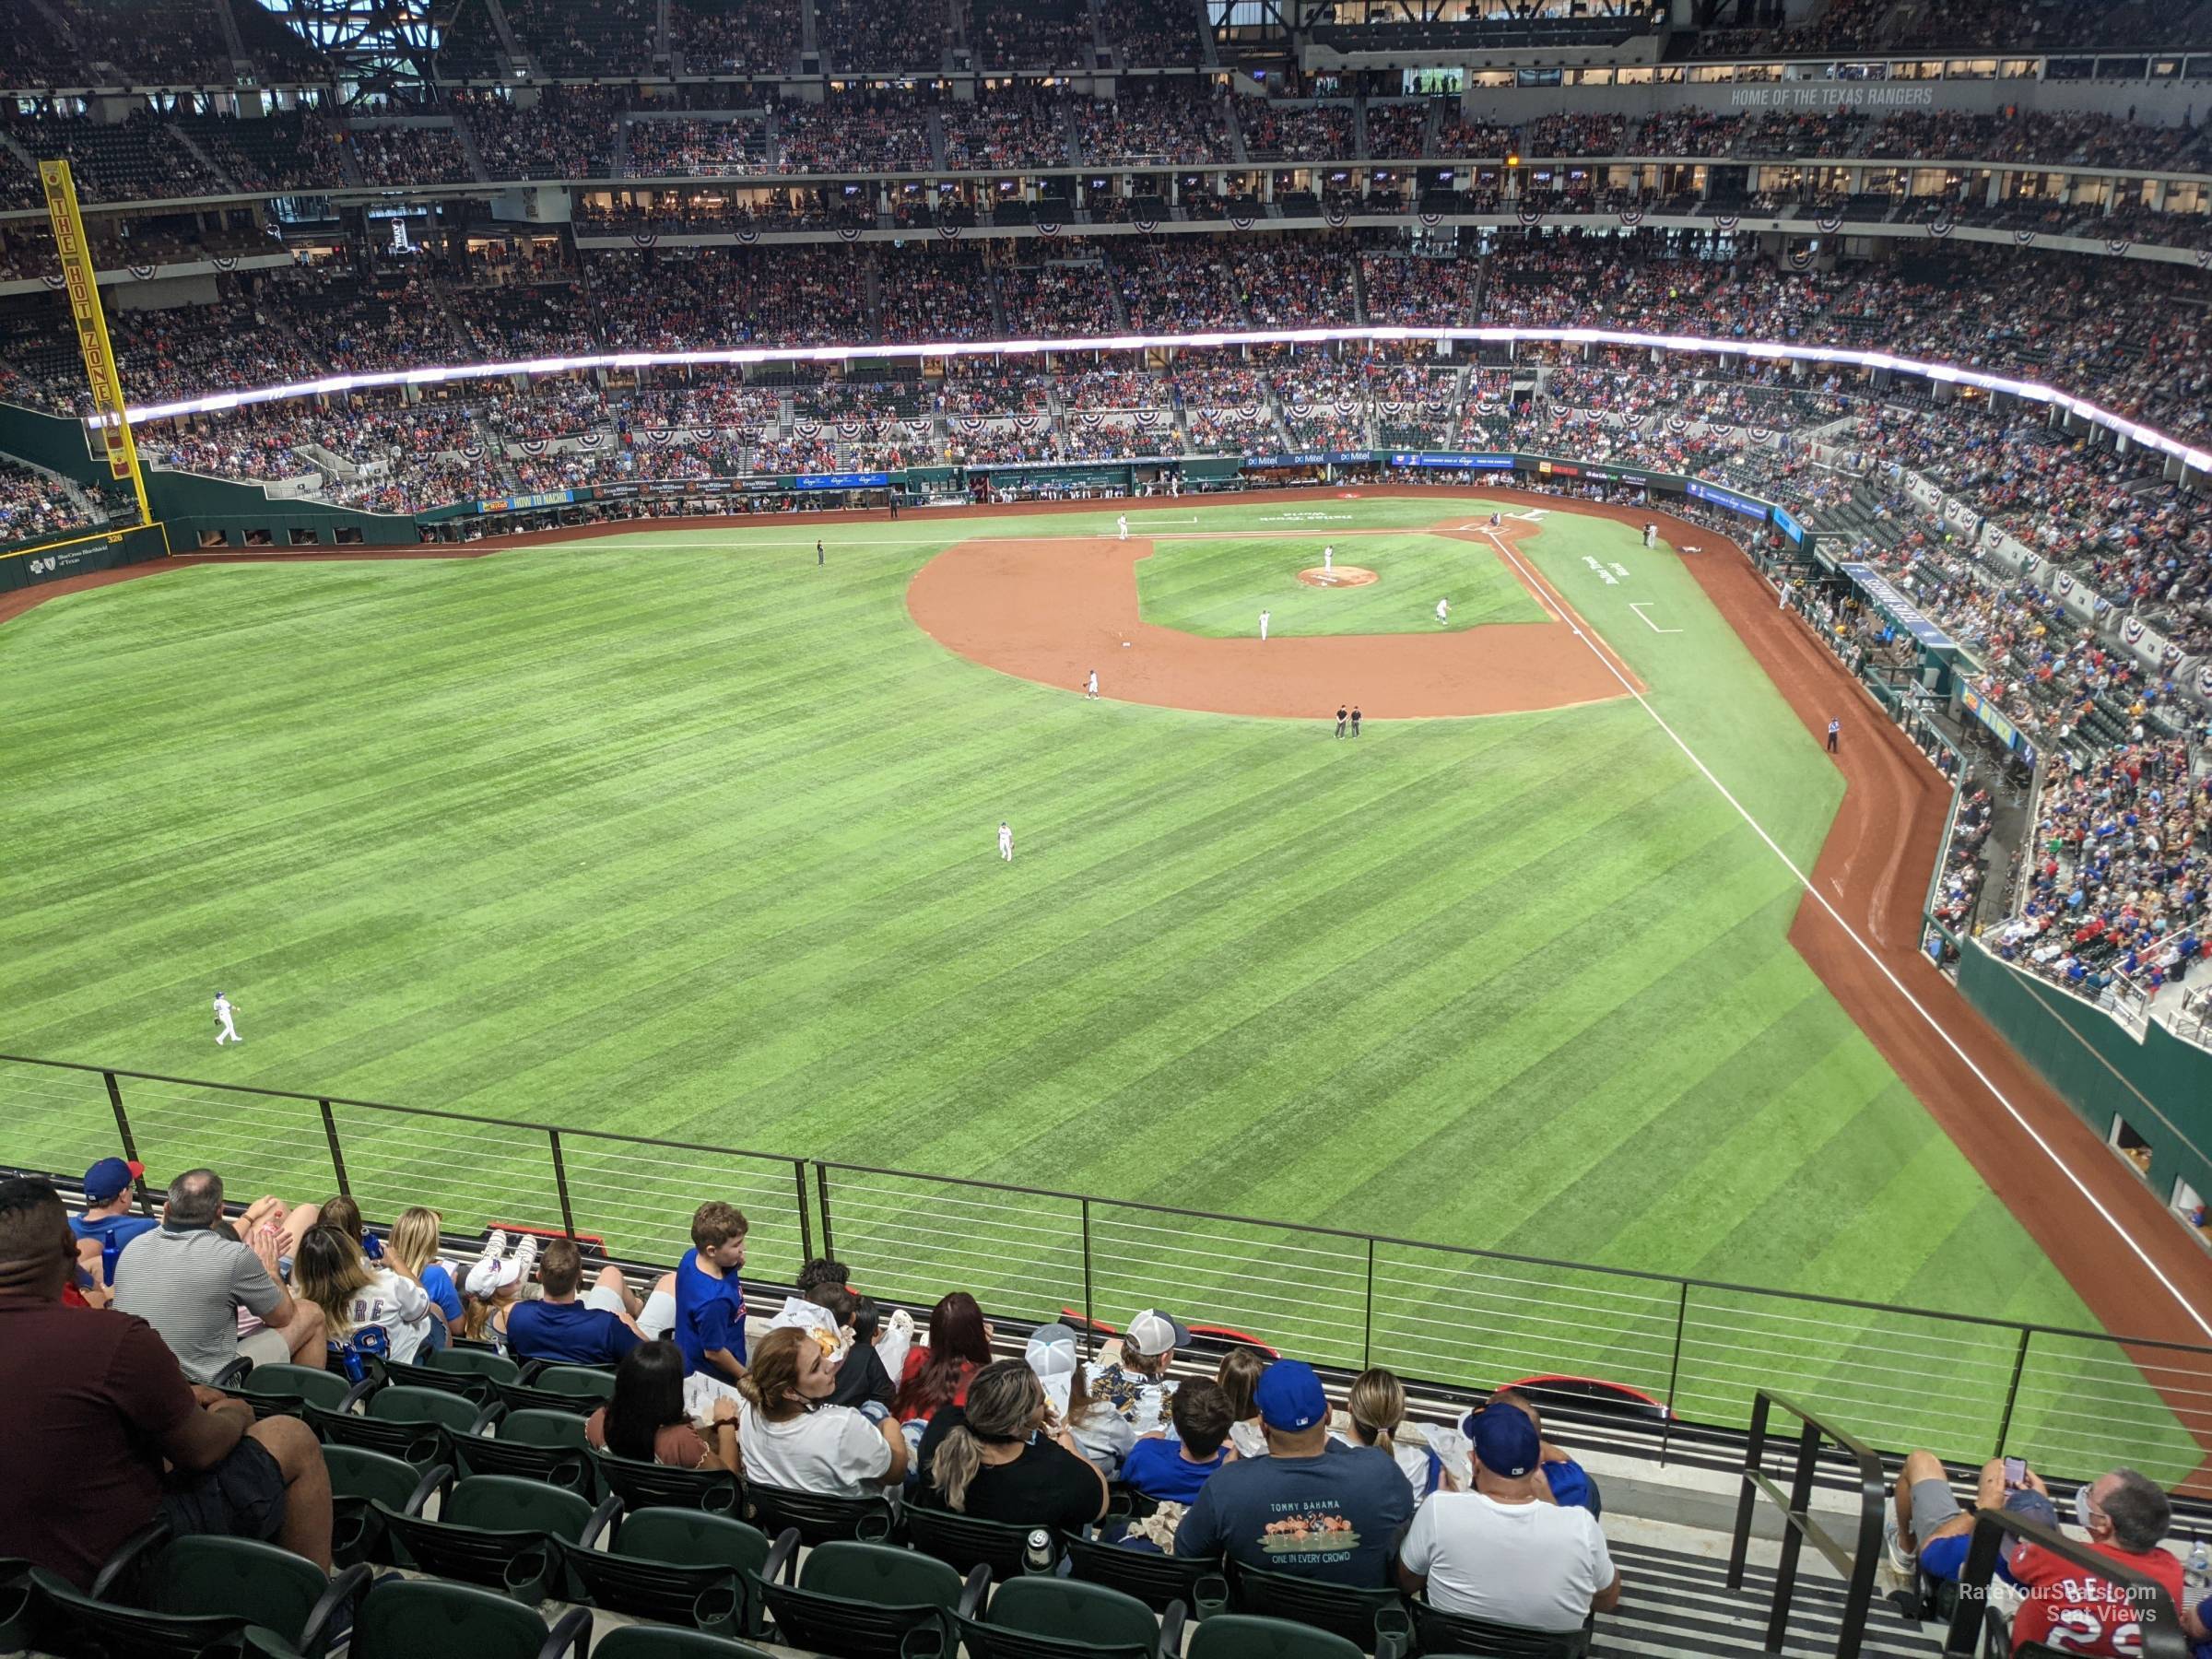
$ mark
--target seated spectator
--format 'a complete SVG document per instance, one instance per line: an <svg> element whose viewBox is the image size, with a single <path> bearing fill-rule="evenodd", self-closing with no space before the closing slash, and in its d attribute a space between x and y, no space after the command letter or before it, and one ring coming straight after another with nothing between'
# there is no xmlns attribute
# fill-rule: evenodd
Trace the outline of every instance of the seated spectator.
<svg viewBox="0 0 2212 1659"><path fill-rule="evenodd" d="M1562 1507L1581 1507L1589 1510L1593 1516L1603 1517L1602 1500L1595 1484L1581 1465L1547 1440L1542 1440L1543 1429L1540 1414L1533 1400L1517 1390L1506 1389L1494 1394L1492 1403L1509 1403L1524 1413L1537 1431L1541 1441L1540 1454L1545 1483L1553 1501Z"/></svg>
<svg viewBox="0 0 2212 1659"><path fill-rule="evenodd" d="M221 1177L203 1168L178 1176L168 1188L161 1226L133 1240L117 1261L114 1307L147 1321L163 1338L190 1379L206 1383L244 1354L257 1365L289 1362L322 1369L327 1327L320 1309L295 1301L282 1284L276 1231L257 1227L241 1243L213 1231L224 1210ZM265 1328L241 1340L238 1330L241 1308L260 1319Z"/></svg>
<svg viewBox="0 0 2212 1659"><path fill-rule="evenodd" d="M1979 1509L2001 1507L2058 1524L2044 1481L2030 1469L2026 1471L2024 1486L2017 1489L2006 1486L2004 1459L1991 1459L1981 1467L1974 1505L1962 1507L1954 1496L1941 1459L1922 1449L1907 1453L1895 1484L1893 1507L1884 1520L1888 1566L1907 1583L1921 1574L1955 1583L1964 1564Z"/></svg>
<svg viewBox="0 0 2212 1659"><path fill-rule="evenodd" d="M1268 1363L1260 1349L1240 1344L1225 1353L1218 1368L1216 1381L1228 1395L1232 1414L1230 1442L1239 1458L1247 1460L1268 1455L1267 1441L1254 1400L1256 1386Z"/></svg>
<svg viewBox="0 0 2212 1659"><path fill-rule="evenodd" d="M156 1218L133 1214L135 1181L144 1175L144 1165L112 1157L100 1160L88 1169L82 1181L87 1208L68 1222L78 1247L79 1288L94 1292L101 1306L111 1286L113 1265L124 1245L142 1233L160 1225Z"/></svg>
<svg viewBox="0 0 2212 1659"><path fill-rule="evenodd" d="M1200 1379L1182 1384L1172 1397L1170 1409L1176 1437L1155 1434L1139 1439L1124 1460L1122 1477L1124 1483L1152 1501L1193 1502L1210 1476L1236 1455L1227 1443L1231 1419L1229 1397L1218 1384Z"/></svg>
<svg viewBox="0 0 2212 1659"><path fill-rule="evenodd" d="M692 1248L685 1253L677 1270L674 1338L684 1354L688 1373L704 1376L720 1388L732 1388L746 1375L746 1306L738 1270L744 1265L749 1224L743 1214L726 1202L710 1201L699 1206L691 1222Z"/></svg>
<svg viewBox="0 0 2212 1659"><path fill-rule="evenodd" d="M350 1345L364 1330L382 1329L391 1359L411 1364L418 1357L432 1319L429 1300L420 1285L385 1263L369 1261L350 1235L326 1223L309 1230L295 1259L295 1283L300 1296L323 1312L330 1339Z"/></svg>
<svg viewBox="0 0 2212 1659"><path fill-rule="evenodd" d="M1166 1413L1168 1397L1174 1388L1167 1374L1177 1347L1189 1345L1191 1334L1182 1323L1156 1310L1147 1310L1133 1317L1124 1336L1104 1346L1098 1361L1084 1370L1083 1383L1088 1399L1097 1408L1088 1414L1082 1430L1095 1458L1110 1454L1116 1468L1138 1437L1158 1430Z"/></svg>
<svg viewBox="0 0 2212 1659"><path fill-rule="evenodd" d="M351 1239L368 1260L381 1260L383 1248L382 1241L367 1229L357 1201L349 1194L336 1194L324 1203L320 1211L320 1223L335 1228Z"/></svg>
<svg viewBox="0 0 2212 1659"><path fill-rule="evenodd" d="M927 1343L912 1347L904 1363L892 1409L902 1423L929 1421L945 1405L964 1405L971 1378L992 1362L992 1329L972 1295L953 1291L941 1299L930 1314Z"/></svg>
<svg viewBox="0 0 2212 1659"><path fill-rule="evenodd" d="M582 1273L582 1252L573 1239L550 1240L541 1253L538 1269L542 1298L514 1305L507 1318L508 1353L517 1360L545 1360L561 1364L612 1365L625 1358L642 1340L627 1315L620 1292L597 1282L587 1297L578 1297ZM619 1280L620 1272L610 1265L601 1270L601 1282L609 1275Z"/></svg>
<svg viewBox="0 0 2212 1659"><path fill-rule="evenodd" d="M13 1178L0 1182L0 1395L8 1402L11 1431L0 1446L0 1557L18 1557L53 1571L82 1590L124 1541L158 1518L178 1535L216 1534L274 1541L327 1571L331 1566L331 1485L318 1441L300 1419L276 1416L256 1422L247 1404L191 1382L165 1340L143 1319L121 1312L67 1308L61 1299L76 1254L64 1206L50 1182Z"/></svg>
<svg viewBox="0 0 2212 1659"><path fill-rule="evenodd" d="M451 1268L437 1256L442 1240L442 1218L437 1210L416 1206L402 1212L394 1221L386 1248L388 1264L419 1283L434 1311L426 1347L443 1347L452 1335L459 1335L464 1318L464 1305Z"/></svg>
<svg viewBox="0 0 2212 1659"><path fill-rule="evenodd" d="M466 1340L491 1343L503 1352L506 1347L508 1321L515 1305L525 1297L540 1244L535 1236L525 1236L511 1255L506 1253L505 1232L496 1230L489 1236L485 1252L465 1275L462 1288L464 1312L461 1334Z"/></svg>
<svg viewBox="0 0 2212 1659"><path fill-rule="evenodd" d="M2065 1646L2068 1653L2109 1656L2140 1653L2136 1613L2125 1590L2083 1571L2031 1544L2024 1544L2012 1557L2008 1572L2027 1595L2012 1623L2014 1649L2031 1642ZM2185 1595L2183 1562L2160 1546L2173 1519L2168 1497L2155 1482L2130 1468L2107 1473L2076 1492L2074 1519L2088 1533L2089 1546L2119 1565L2154 1580L2180 1607ZM2198 1619L2201 1633L2201 1607L2184 1618Z"/></svg>
<svg viewBox="0 0 2212 1659"><path fill-rule="evenodd" d="M1460 1489L1442 1458L1418 1427L1401 1440L1406 1399L1402 1382L1388 1370L1373 1369L1356 1377L1347 1394L1346 1407L1332 1433L1352 1445L1377 1448L1389 1454L1406 1477L1416 1502L1440 1489Z"/></svg>
<svg viewBox="0 0 2212 1659"><path fill-rule="evenodd" d="M747 1479L786 1489L852 1498L903 1484L909 1461L907 1443L889 1410L873 1400L857 1408L830 1403L839 1370L809 1331L785 1326L767 1332L740 1386L738 1411L740 1453Z"/></svg>
<svg viewBox="0 0 2212 1659"><path fill-rule="evenodd" d="M588 1444L633 1460L683 1468L738 1469L736 1401L726 1397L712 1400L705 1424L696 1423L686 1405L686 1364L680 1348L668 1340L641 1342L625 1357L616 1373L614 1392L608 1403L596 1408L584 1424Z"/></svg>
<svg viewBox="0 0 2212 1659"><path fill-rule="evenodd" d="M1370 1588L1384 1586L1396 1541L1414 1508L1410 1490L1391 1457L1373 1448L1349 1446L1329 1438L1327 1398L1312 1367L1300 1361L1277 1359L1264 1371L1254 1394L1270 1453L1261 1460L1234 1460L1208 1478L1174 1535L1177 1556L1228 1555L1248 1567Z"/></svg>
<svg viewBox="0 0 2212 1659"><path fill-rule="evenodd" d="M1532 1630L1561 1632L1580 1630L1594 1612L1610 1611L1619 1600L1620 1582L1594 1517L1581 1508L1562 1508L1549 1501L1543 1488L1540 1435L1525 1415L1511 1404L1492 1404L1474 1421L1475 1490L1435 1493L1421 1504L1400 1550L1398 1575L1401 1585L1443 1612Z"/></svg>
<svg viewBox="0 0 2212 1659"><path fill-rule="evenodd" d="M882 1332L880 1312L872 1300L857 1296L847 1284L821 1284L817 1288L822 1305L835 1322L842 1343L836 1384L830 1397L831 1404L857 1407L871 1400L889 1410L898 1393L879 1347L879 1338L893 1342L901 1365L911 1339L911 1316L905 1323L904 1331Z"/></svg>
<svg viewBox="0 0 2212 1659"><path fill-rule="evenodd" d="M917 1500L983 1519L1054 1530L1077 1530L1101 1518L1108 1504L1106 1478L1077 1452L1065 1429L1053 1430L1051 1405L1035 1373L1022 1361L994 1361L977 1371L968 1385L966 1405L946 1404L932 1418L919 1451L924 1484Z"/></svg>

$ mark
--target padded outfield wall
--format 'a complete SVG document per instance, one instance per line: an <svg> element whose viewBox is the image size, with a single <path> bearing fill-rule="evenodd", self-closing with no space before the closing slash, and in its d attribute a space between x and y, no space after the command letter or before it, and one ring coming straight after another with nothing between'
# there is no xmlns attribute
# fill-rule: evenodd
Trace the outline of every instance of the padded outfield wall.
<svg viewBox="0 0 2212 1659"><path fill-rule="evenodd" d="M2171 1201L2177 1178L2202 1194L2212 1194L2212 1052L2182 1038L2153 1019L2140 1040L2116 1018L2083 999L2005 962L1977 942L1960 951L1959 984L1971 1003L2053 1086L2100 1135L2111 1139L2115 1115L2150 1147L2149 1182L2161 1198Z"/></svg>

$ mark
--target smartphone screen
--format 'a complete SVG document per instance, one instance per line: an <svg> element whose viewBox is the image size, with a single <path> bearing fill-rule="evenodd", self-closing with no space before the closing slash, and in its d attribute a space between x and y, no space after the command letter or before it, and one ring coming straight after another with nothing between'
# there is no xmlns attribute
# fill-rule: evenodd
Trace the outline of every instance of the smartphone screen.
<svg viewBox="0 0 2212 1659"><path fill-rule="evenodd" d="M2025 1459L2008 1456L2004 1462L2004 1479L2006 1489L2017 1489L2024 1485L2026 1471Z"/></svg>

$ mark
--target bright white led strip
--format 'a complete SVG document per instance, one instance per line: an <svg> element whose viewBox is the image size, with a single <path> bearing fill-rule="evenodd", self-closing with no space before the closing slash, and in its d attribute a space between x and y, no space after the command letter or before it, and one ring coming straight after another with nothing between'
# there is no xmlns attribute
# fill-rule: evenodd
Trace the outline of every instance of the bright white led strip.
<svg viewBox="0 0 2212 1659"><path fill-rule="evenodd" d="M1702 354L1733 353L1759 359L1803 360L1888 370L2052 404L2202 471L2212 472L2212 454L2057 388L1960 367L1876 351L1587 328L1492 326L1471 328L1368 325L1167 335L1131 335L1077 338L739 348L667 352L625 352L423 368L346 375L129 408L128 418L135 423L299 398L387 387L605 369L843 361L853 359L1033 356L1052 352L1137 351L1158 348L1210 349L1249 346L1423 341L1608 345ZM86 417L86 425L96 428L107 418Z"/></svg>

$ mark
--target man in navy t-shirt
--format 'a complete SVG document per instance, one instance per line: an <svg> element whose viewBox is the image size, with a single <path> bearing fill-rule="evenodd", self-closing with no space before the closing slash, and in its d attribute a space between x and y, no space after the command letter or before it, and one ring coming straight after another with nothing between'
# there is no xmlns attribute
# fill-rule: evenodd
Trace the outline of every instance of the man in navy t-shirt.
<svg viewBox="0 0 2212 1659"><path fill-rule="evenodd" d="M582 1276L582 1253L573 1240L555 1239L546 1246L538 1263L543 1300L516 1301L508 1312L508 1349L515 1359L586 1365L616 1364L640 1344L641 1336L618 1314L583 1304L577 1296Z"/></svg>
<svg viewBox="0 0 2212 1659"><path fill-rule="evenodd" d="M1411 1488L1391 1455L1378 1448L1351 1446L1328 1437L1329 1405L1316 1374L1301 1361L1277 1360L1263 1372L1253 1396L1271 1453L1264 1458L1232 1461L1207 1477L1175 1535L1175 1554L1185 1558L1226 1554L1251 1567L1338 1583L1382 1588L1401 1534L1414 1512Z"/></svg>

